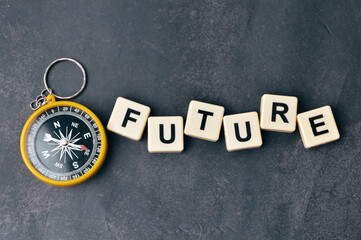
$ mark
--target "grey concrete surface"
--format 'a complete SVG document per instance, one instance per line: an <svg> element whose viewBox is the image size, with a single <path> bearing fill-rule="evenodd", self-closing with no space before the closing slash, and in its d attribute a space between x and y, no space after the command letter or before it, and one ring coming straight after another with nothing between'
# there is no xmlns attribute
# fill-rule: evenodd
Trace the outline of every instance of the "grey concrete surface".
<svg viewBox="0 0 361 240"><path fill-rule="evenodd" d="M202 1L55 1L0 1L0 239L246 239L361 239L361 114L360 107L361 1L290 0L286 1L243 0L239 1L214 0ZM186 115L189 102L194 99L222 105L228 114L259 110L261 96L266 93L291 95L299 97L299 113L326 105L332 106L341 136L339 141L309 150L304 149L299 133L288 134L262 131L264 145L259 149L227 153L222 130L220 141L213 143L185 137L185 152L178 154L151 154L147 152L147 134L138 143L108 132L109 150L105 165L95 177L86 183L73 188L61 189L49 186L36 179L28 170L22 160L19 148L20 133L25 122L32 113L28 105L43 89L42 76L47 65L58 57L73 57L84 65L88 74L88 83L84 92L73 100L92 109L106 126L117 96L122 96L152 107L152 115ZM60 94L70 93L80 86L80 72L71 64L59 64L51 73L51 86Z"/></svg>

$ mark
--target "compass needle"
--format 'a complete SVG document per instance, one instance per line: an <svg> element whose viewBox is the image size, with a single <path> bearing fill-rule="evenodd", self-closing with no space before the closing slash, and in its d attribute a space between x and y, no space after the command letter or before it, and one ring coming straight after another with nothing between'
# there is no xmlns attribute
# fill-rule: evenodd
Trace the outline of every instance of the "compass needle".
<svg viewBox="0 0 361 240"><path fill-rule="evenodd" d="M79 145L73 143L69 143L69 147L73 148L78 149L80 150L82 147L83 146Z"/></svg>
<svg viewBox="0 0 361 240"><path fill-rule="evenodd" d="M81 150L82 149L78 148L69 147L70 150L74 150L81 151Z"/></svg>
<svg viewBox="0 0 361 240"><path fill-rule="evenodd" d="M52 138L50 134L48 133L47 132L44 136L43 141L48 142L50 142Z"/></svg>
<svg viewBox="0 0 361 240"><path fill-rule="evenodd" d="M49 133L46 133L44 136L43 141L48 142L50 144L51 144L50 141L52 141L56 143L60 143L58 142L61 140L53 138Z"/></svg>

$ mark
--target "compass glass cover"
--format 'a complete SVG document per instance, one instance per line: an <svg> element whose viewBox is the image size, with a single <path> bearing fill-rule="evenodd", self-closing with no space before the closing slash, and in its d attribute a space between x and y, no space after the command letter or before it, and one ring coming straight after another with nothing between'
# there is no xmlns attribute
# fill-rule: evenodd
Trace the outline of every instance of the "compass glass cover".
<svg viewBox="0 0 361 240"><path fill-rule="evenodd" d="M33 122L30 126L26 138L26 149L29 160L36 170L46 177L56 180L65 181L75 179L87 173L95 164L100 153L101 145L101 135L98 127L95 121L85 112L77 108L69 106L56 106L41 113Z"/></svg>

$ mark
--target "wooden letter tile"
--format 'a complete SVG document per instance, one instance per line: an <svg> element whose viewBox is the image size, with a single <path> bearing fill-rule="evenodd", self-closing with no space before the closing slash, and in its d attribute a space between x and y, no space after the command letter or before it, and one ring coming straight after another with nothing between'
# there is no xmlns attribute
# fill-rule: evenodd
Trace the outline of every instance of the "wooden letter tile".
<svg viewBox="0 0 361 240"><path fill-rule="evenodd" d="M148 119L150 113L150 109L149 107L121 97L118 97L113 110L107 126L108 130L118 134L136 141L139 141L141 138Z"/></svg>
<svg viewBox="0 0 361 240"><path fill-rule="evenodd" d="M223 118L224 129L225 135L226 147L229 152L233 151L252 148L257 148L262 146L261 130L260 130L258 114L257 112L250 112L246 113L228 115Z"/></svg>
<svg viewBox="0 0 361 240"><path fill-rule="evenodd" d="M330 106L326 106L319 108L299 114L297 116L297 120L299 128L303 143L305 148L310 148L327 143L338 140L340 136L333 114Z"/></svg>
<svg viewBox="0 0 361 240"><path fill-rule="evenodd" d="M182 152L184 148L183 120L182 116L174 116L170 117L148 117L148 150L150 153L169 152Z"/></svg>
<svg viewBox="0 0 361 240"><path fill-rule="evenodd" d="M298 101L297 97L289 96L278 95L264 94L261 99L260 122L261 129L265 130L290 133L295 131L296 125L297 105Z"/></svg>
<svg viewBox="0 0 361 240"><path fill-rule="evenodd" d="M218 141L222 124L222 120L224 112L224 107L207 103L192 100L190 103L187 115L187 118L184 132L186 135L214 142Z"/></svg>

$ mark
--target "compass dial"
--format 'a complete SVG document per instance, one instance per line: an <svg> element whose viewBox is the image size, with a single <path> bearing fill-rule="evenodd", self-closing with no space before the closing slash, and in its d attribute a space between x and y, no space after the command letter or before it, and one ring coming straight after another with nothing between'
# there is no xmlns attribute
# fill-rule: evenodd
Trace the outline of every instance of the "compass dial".
<svg viewBox="0 0 361 240"><path fill-rule="evenodd" d="M26 138L26 150L28 158L35 169L45 177L59 181L66 181L79 178L85 174L96 164L102 145L102 140L98 125L92 117L84 111L78 108L70 106L62 106L60 105L46 110L39 115L32 123L29 128Z"/></svg>

